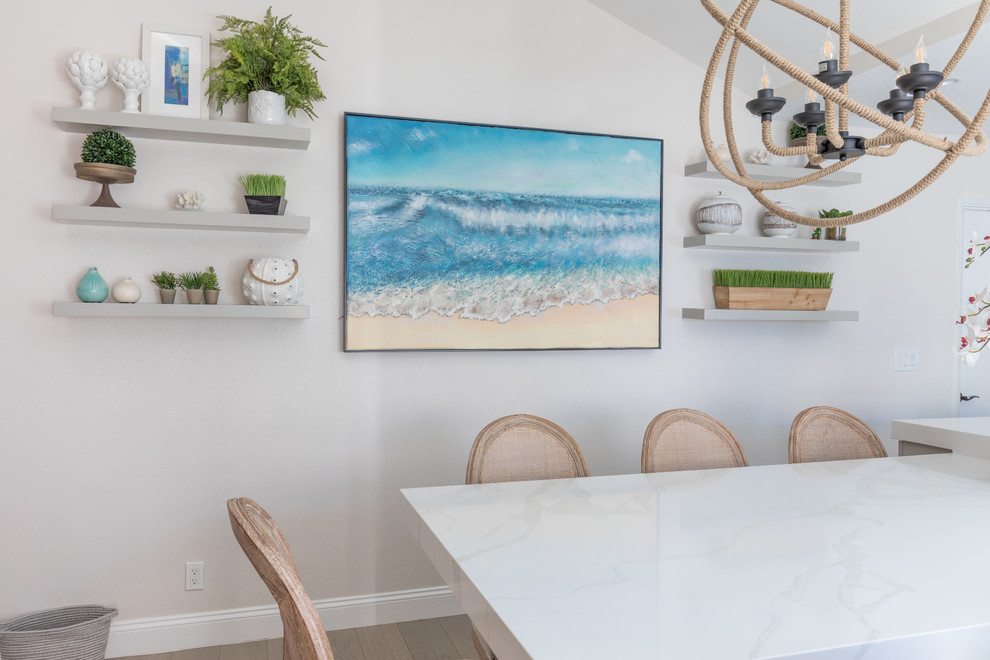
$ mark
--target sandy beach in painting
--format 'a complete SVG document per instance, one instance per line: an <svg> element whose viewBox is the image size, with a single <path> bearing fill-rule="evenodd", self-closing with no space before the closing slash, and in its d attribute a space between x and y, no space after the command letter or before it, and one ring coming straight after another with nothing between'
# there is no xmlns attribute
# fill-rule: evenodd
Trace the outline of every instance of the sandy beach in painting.
<svg viewBox="0 0 990 660"><path fill-rule="evenodd" d="M511 349L598 348L612 347L633 348L657 348L659 340L659 296L651 294L607 303L578 304L548 309L536 316L516 316L505 322L443 317L431 312L420 318L381 316L348 317L347 350L460 349Z"/></svg>

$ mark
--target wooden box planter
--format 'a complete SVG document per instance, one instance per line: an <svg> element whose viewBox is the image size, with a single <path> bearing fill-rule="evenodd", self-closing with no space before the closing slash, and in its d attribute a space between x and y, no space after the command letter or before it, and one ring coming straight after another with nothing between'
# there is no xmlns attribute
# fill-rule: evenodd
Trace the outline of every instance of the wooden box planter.
<svg viewBox="0 0 990 660"><path fill-rule="evenodd" d="M819 288L790 288L713 286L716 309L762 310L797 310L818 311L825 310L832 290Z"/></svg>

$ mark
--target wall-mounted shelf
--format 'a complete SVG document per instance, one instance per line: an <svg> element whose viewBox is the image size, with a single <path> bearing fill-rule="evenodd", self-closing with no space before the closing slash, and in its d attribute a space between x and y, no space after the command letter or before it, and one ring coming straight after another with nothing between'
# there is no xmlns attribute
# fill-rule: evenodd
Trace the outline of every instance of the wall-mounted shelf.
<svg viewBox="0 0 990 660"><path fill-rule="evenodd" d="M798 178L808 175L812 170L805 168L784 166L752 164L746 163L745 167L749 177L756 181L774 182ZM829 187L842 186L861 183L862 177L861 173L848 171L844 169L804 185ZM687 164L684 168L684 176L701 178L724 179L722 175L709 160Z"/></svg>
<svg viewBox="0 0 990 660"><path fill-rule="evenodd" d="M128 227L158 228L283 233L307 233L310 228L310 218L301 216L284 216L238 213L224 213L101 207L85 206L53 205L52 216L54 220L67 224Z"/></svg>
<svg viewBox="0 0 990 660"><path fill-rule="evenodd" d="M90 133L101 128L109 126L128 137L157 139L304 150L308 148L310 141L310 129L305 127L261 125L241 122L162 116L142 113L127 113L111 111L52 107L52 119L64 131L79 133Z"/></svg>
<svg viewBox="0 0 990 660"><path fill-rule="evenodd" d="M712 321L858 321L859 315L858 311L830 311L760 310L709 309L695 308L682 308L682 318Z"/></svg>
<svg viewBox="0 0 990 660"><path fill-rule="evenodd" d="M270 306L223 304L215 305L171 304L146 303L128 304L110 302L98 303L68 302L53 302L52 314L57 317L95 317L222 318L305 319L310 318L309 306L302 305L280 306Z"/></svg>
<svg viewBox="0 0 990 660"><path fill-rule="evenodd" d="M832 252L857 252L860 248L859 241L844 241L801 239L782 237L765 237L730 234L703 234L683 237L683 248L690 248L733 250L768 251L809 251Z"/></svg>

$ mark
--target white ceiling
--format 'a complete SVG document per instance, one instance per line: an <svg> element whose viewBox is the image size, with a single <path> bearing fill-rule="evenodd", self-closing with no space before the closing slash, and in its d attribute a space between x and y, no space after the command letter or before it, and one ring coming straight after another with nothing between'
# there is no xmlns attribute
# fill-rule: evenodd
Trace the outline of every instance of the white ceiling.
<svg viewBox="0 0 990 660"><path fill-rule="evenodd" d="M923 35L931 68L941 69L954 53L977 11L979 3L968 0L861 0L850 4L852 31L905 64L913 63L913 51L919 37ZM593 4L705 69L721 32L721 27L698 0L588 0ZM815 73L824 36L824 28L770 1L758 5L747 30L765 45L809 73ZM978 110L990 86L990 25L985 24L980 33L950 77L959 81L950 86L942 86L945 95L971 117ZM850 83L850 95L862 104L873 107L893 89L894 74L890 69L852 45L850 60L854 75ZM752 98L759 86L763 59L744 47L740 50L733 87L741 100ZM807 90L782 72L771 67L770 72L776 94L788 98L789 103L777 117L786 118L802 110ZM936 104L929 104L924 130L937 135L959 135L962 131L962 125ZM839 0L805 0L802 5L838 22ZM738 4L737 0L714 0L724 12L731 14ZM858 118L850 116L850 124L855 127Z"/></svg>

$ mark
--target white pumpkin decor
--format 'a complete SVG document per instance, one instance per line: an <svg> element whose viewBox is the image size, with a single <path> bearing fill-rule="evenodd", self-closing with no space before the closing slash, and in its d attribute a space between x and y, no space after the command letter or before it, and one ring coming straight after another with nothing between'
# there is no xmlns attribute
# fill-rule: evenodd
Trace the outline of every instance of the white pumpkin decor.
<svg viewBox="0 0 990 660"><path fill-rule="evenodd" d="M696 224L703 233L730 234L738 230L742 224L742 209L739 203L732 198L720 193L707 199L699 206L696 215Z"/></svg>
<svg viewBox="0 0 990 660"><path fill-rule="evenodd" d="M249 260L242 282L242 290L249 303L255 305L285 306L298 304L303 291L303 281L299 271L298 261L294 259L268 257Z"/></svg>
<svg viewBox="0 0 990 660"><path fill-rule="evenodd" d="M775 237L789 237L797 231L798 225L790 221L775 214L769 210L765 210L762 217L762 231L766 236ZM787 211L794 213L796 211L790 206L778 201L774 203Z"/></svg>

